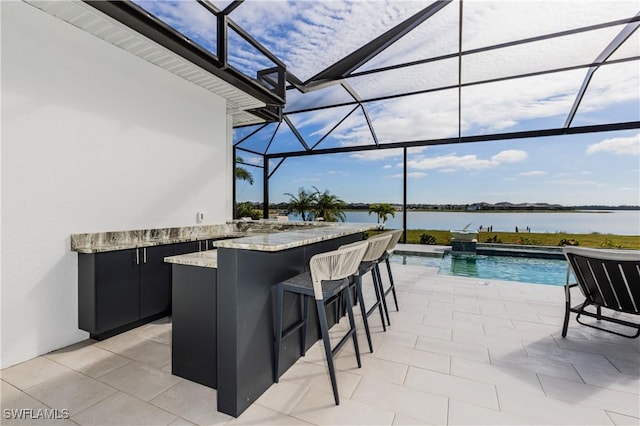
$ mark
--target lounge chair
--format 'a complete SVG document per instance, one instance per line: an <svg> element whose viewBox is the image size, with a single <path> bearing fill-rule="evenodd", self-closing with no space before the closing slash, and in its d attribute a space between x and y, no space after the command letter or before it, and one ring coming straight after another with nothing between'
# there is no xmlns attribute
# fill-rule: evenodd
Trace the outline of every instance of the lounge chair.
<svg viewBox="0 0 640 426"><path fill-rule="evenodd" d="M566 337L570 312L577 313L576 321L580 324L628 338L637 338L640 334L640 323L635 323L624 319L602 315L602 308L633 315L640 315L640 251L609 250L572 247L564 247L564 254L567 259L575 277L577 283L570 283L570 275L568 269L565 290L565 315L562 336ZM581 322L581 315L611 322L635 329L635 334L625 334L612 330ZM571 308L570 288L579 287L586 301ZM595 307L596 313L585 310L590 304Z"/></svg>

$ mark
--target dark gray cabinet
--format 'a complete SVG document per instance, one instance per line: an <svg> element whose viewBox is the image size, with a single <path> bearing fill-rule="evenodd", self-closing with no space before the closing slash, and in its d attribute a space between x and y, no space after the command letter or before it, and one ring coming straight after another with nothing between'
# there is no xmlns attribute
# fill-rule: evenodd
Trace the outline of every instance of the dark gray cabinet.
<svg viewBox="0 0 640 426"><path fill-rule="evenodd" d="M78 328L89 332L92 338L101 340L151 321L171 313L171 265L164 262L164 257L198 251L198 243L187 243L182 247L176 247L180 253L174 253L173 244L89 254L79 253L78 262Z"/></svg>
<svg viewBox="0 0 640 426"><path fill-rule="evenodd" d="M140 318L147 318L162 313L171 313L171 265L164 262L164 258L173 255L173 249L172 245L161 245L142 249L142 257L139 270L140 274L139 288L140 292Z"/></svg>

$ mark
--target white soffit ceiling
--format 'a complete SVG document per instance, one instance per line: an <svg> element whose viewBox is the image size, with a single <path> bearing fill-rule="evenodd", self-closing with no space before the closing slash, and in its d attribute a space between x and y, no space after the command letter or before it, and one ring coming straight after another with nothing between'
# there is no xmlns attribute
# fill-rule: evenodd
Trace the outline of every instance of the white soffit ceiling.
<svg viewBox="0 0 640 426"><path fill-rule="evenodd" d="M184 79L224 98L227 100L227 113L233 116L233 126L262 123L264 120L246 111L248 109L264 107L265 103L261 101L188 61L175 53L152 41L123 24L80 1L62 0L45 1L35 0L24 0L25 2L104 40Z"/></svg>

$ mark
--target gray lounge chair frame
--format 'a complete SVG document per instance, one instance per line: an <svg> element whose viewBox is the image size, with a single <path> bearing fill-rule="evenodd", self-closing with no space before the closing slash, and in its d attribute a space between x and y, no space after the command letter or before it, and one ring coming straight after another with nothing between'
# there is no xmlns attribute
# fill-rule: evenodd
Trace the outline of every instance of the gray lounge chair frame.
<svg viewBox="0 0 640 426"><path fill-rule="evenodd" d="M562 336L566 337L570 312L577 313L576 321L580 324L628 338L637 338L640 334L640 324L602 314L602 308L634 315L640 314L640 251L611 250L570 247L565 247L563 251L575 276L576 283L570 283L570 274L568 269L565 290L565 315ZM582 315L611 322L635 329L635 334L625 334L579 321ZM585 299L584 303L571 307L570 289L578 285ZM591 304L597 309L595 313L585 310Z"/></svg>

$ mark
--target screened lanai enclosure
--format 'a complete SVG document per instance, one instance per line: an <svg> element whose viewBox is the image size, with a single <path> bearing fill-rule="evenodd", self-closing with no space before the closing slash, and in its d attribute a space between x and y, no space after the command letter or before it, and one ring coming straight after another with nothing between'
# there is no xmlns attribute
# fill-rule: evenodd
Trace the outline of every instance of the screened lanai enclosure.
<svg viewBox="0 0 640 426"><path fill-rule="evenodd" d="M421 202L411 189L428 185L453 193L461 185L474 186L473 174L459 182L446 173L460 167L473 172L492 164L516 162L524 147L547 157L550 167L561 169L572 165L555 163L557 148L580 138L591 140L638 139L640 124L640 1L473 1L469 0L425 1L153 1L137 0L133 2L87 2L255 97L256 105L228 107L233 116L235 153L256 178L252 191L268 216L269 202L302 184L327 185L338 195L348 185L367 183L349 197L349 202L394 202L403 206L403 227L407 229L406 204ZM496 153L484 159L472 153L482 142L496 145ZM325 162L324 178L308 167L311 157L316 164ZM439 178L426 182L420 178L437 171ZM389 199L380 199L383 190L395 194ZM349 167L360 160L365 167ZM385 160L374 167L374 160Z"/></svg>

